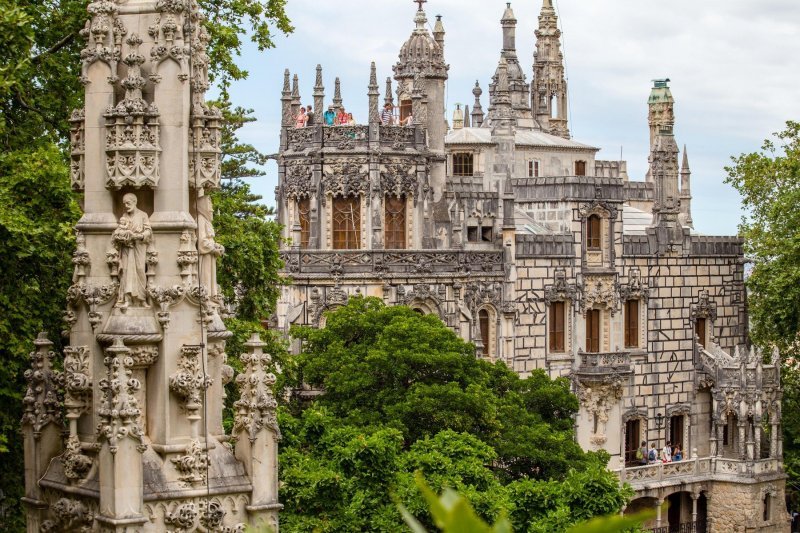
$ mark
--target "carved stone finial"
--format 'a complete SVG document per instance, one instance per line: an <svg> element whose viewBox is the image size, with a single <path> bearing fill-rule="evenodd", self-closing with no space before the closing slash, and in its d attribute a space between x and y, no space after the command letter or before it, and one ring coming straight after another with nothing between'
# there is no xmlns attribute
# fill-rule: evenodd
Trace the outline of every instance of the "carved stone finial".
<svg viewBox="0 0 800 533"><path fill-rule="evenodd" d="M53 369L53 361L55 354L51 349L53 344L47 337L46 332L40 332L34 343L36 350L30 353L31 366L24 375L28 385L23 401L24 408L21 423L23 427L30 426L33 430L34 438L38 439L44 427L51 423L60 424L60 403L58 395L58 383L61 375Z"/></svg>
<svg viewBox="0 0 800 533"><path fill-rule="evenodd" d="M276 411L277 405L272 389L276 379L275 375L266 370L271 362L271 356L263 351L266 344L261 341L260 336L254 332L250 339L245 345L248 351L241 355L241 360L246 370L237 376L236 381L240 394L240 399L233 404L236 411L233 432L234 436L245 431L251 440L255 439L259 431L266 428L273 432L276 437L280 439L280 431L277 425Z"/></svg>
<svg viewBox="0 0 800 533"><path fill-rule="evenodd" d="M119 441L125 438L133 438L141 443L143 434L140 418L141 414L136 394L141 388L140 380L133 378L132 372L133 360L130 356L130 349L126 347L120 337L116 337L112 346L106 349L106 356L104 361L107 371L106 377L100 381L99 387L102 392L102 398L98 412L100 420L98 427L98 440L108 442L111 453L116 453Z"/></svg>

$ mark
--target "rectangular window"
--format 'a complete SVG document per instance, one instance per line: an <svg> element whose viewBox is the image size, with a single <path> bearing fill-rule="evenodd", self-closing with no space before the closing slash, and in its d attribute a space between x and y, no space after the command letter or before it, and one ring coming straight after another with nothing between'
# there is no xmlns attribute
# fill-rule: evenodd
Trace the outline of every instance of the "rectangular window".
<svg viewBox="0 0 800 533"><path fill-rule="evenodd" d="M400 124L405 124L407 118L412 115L412 101L407 99L403 99L405 100L400 100Z"/></svg>
<svg viewBox="0 0 800 533"><path fill-rule="evenodd" d="M586 227L586 235L587 249L595 251L601 249L601 231L602 219L597 215L591 215L587 218Z"/></svg>
<svg viewBox="0 0 800 533"><path fill-rule="evenodd" d="M707 329L706 322L706 318L702 317L698 317L695 322L695 334L698 339L699 344L700 344L705 348L707 348L706 341Z"/></svg>
<svg viewBox="0 0 800 533"><path fill-rule="evenodd" d="M333 199L333 249L359 249L361 242L361 230L360 197L349 197L345 198L337 197Z"/></svg>
<svg viewBox="0 0 800 533"><path fill-rule="evenodd" d="M674 448L676 444L681 446L682 451L684 448L683 444L684 426L684 416L682 415L670 417L670 441L673 448Z"/></svg>
<svg viewBox="0 0 800 533"><path fill-rule="evenodd" d="M729 429L730 425L726 422L723 427L723 446L728 446L730 441L729 434Z"/></svg>
<svg viewBox="0 0 800 533"><path fill-rule="evenodd" d="M586 176L586 162L584 161L576 161L575 164L575 175L578 176Z"/></svg>
<svg viewBox="0 0 800 533"><path fill-rule="evenodd" d="M626 422L625 447L625 461L628 466L639 464L641 462L636 459L636 453L640 446L640 419L634 419Z"/></svg>
<svg viewBox="0 0 800 533"><path fill-rule="evenodd" d="M549 328L549 348L551 352L565 352L565 302L552 302L550 305Z"/></svg>
<svg viewBox="0 0 800 533"><path fill-rule="evenodd" d="M635 348L639 347L639 300L628 300L625 302L624 319L625 326L624 330L625 346L627 348Z"/></svg>
<svg viewBox="0 0 800 533"><path fill-rule="evenodd" d="M452 153L453 167L453 176L473 176L473 153Z"/></svg>
<svg viewBox="0 0 800 533"><path fill-rule="evenodd" d="M301 229L300 248L307 248L310 240L310 198L302 198L297 202L298 212L298 216Z"/></svg>
<svg viewBox="0 0 800 533"><path fill-rule="evenodd" d="M399 197L392 195L385 197L385 249L406 249L406 199L404 195Z"/></svg>
<svg viewBox="0 0 800 533"><path fill-rule="evenodd" d="M484 309L479 311L479 324L481 340L483 347L483 356L488 358L490 355L490 320L488 312Z"/></svg>
<svg viewBox="0 0 800 533"><path fill-rule="evenodd" d="M468 226L467 231L467 240L470 242L477 242L478 240L478 234L479 236L478 229L480 229L476 226Z"/></svg>
<svg viewBox="0 0 800 533"><path fill-rule="evenodd" d="M592 353L596 353L600 351L600 310L596 309L587 310L586 317L586 352Z"/></svg>
<svg viewBox="0 0 800 533"><path fill-rule="evenodd" d="M492 242L493 238L492 237L492 226L482 226L481 229L481 240L484 242Z"/></svg>
<svg viewBox="0 0 800 533"><path fill-rule="evenodd" d="M529 161L528 164L528 177L539 177L539 161Z"/></svg>

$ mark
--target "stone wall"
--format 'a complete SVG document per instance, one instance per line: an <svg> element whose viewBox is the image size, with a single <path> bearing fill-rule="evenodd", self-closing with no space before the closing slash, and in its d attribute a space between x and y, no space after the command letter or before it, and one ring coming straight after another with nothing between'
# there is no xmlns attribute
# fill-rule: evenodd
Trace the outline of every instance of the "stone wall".
<svg viewBox="0 0 800 533"><path fill-rule="evenodd" d="M785 484L782 480L758 483L752 483L717 481L711 484L708 493L708 516L711 532L716 533L787 533L790 529L790 518L785 508ZM769 513L765 521L765 498L769 494Z"/></svg>

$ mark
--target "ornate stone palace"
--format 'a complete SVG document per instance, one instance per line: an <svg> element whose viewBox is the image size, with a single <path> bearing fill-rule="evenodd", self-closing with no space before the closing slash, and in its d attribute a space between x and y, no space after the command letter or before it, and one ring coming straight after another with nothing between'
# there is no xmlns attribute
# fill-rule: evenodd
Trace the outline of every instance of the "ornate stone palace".
<svg viewBox="0 0 800 533"><path fill-rule="evenodd" d="M612 457L610 464L637 492L626 512L658 507L658 517L649 525L657 531L787 532L782 463L779 368L776 358L749 349L742 241L734 237L708 237L693 231L688 156L680 153L673 132L673 100L667 80L656 80L649 98L650 168L643 182L629 179L624 161L598 160L597 148L572 140L568 129L568 94L556 15L551 0L544 0L538 23L530 84L515 50L516 19L509 4L502 16L502 52L488 88L489 103L484 114L479 83L475 83L473 109L456 109L450 130L445 118L445 32L440 16L429 33L426 12L417 9L410 38L402 45L392 78L387 79L383 102L398 106L399 122L381 124L379 84L373 63L368 86L369 120L365 125L329 126L321 124L326 102L320 66L312 95L319 124L297 129L293 117L300 108L298 77L285 72L277 197L279 221L285 226L285 274L293 279L279 302L278 327L288 329L293 324L324 325L325 313L360 293L436 315L476 347L477 356L504 362L523 375L542 368L552 376L568 376L580 401L575 437L586 450L605 449ZM683 449L683 460L642 466L635 453L642 440L661 449L667 440ZM343 105L337 79L334 107ZM660 504L672 504L662 515Z"/></svg>
<svg viewBox="0 0 800 533"><path fill-rule="evenodd" d="M230 336L220 317L223 308L216 281L216 259L225 251L214 239L209 191L220 184L219 111L204 104L208 81L207 37L197 5L193 0L99 0L88 4L89 19L82 33L88 43L81 54L86 106L72 113L72 186L83 194L83 216L78 223L73 280L67 296L62 370L54 369L54 360L62 360L43 333L35 342L22 421L25 455L25 505L29 532L105 531L112 532L242 532L246 524L266 523L277 527L277 442L279 437L268 357L258 337L252 338L241 358L246 370L236 378L240 393L232 434L225 434L222 423L224 387L235 372L226 363L225 343Z"/></svg>

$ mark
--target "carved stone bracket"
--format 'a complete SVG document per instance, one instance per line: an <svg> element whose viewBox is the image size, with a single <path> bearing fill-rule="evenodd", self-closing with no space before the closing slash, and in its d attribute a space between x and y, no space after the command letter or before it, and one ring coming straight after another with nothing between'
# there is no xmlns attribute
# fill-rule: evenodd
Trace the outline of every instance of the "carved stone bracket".
<svg viewBox="0 0 800 533"><path fill-rule="evenodd" d="M702 291L699 295L698 302L690 306L690 319L693 321L699 318L707 318L713 321L717 316L717 307L715 302L710 301L708 291Z"/></svg>
<svg viewBox="0 0 800 533"><path fill-rule="evenodd" d="M93 463L92 459L82 453L81 443L77 435L70 435L65 442L65 450L61 457L64 474L70 483L77 483L86 478L90 470Z"/></svg>
<svg viewBox="0 0 800 533"><path fill-rule="evenodd" d="M208 455L204 452L200 443L197 439L193 439L187 446L185 455L169 459L174 465L179 474L179 479L188 486L194 486L204 481L204 475L208 466Z"/></svg>
<svg viewBox="0 0 800 533"><path fill-rule="evenodd" d="M581 384L578 389L578 396L581 404L591 416L595 417L594 424L590 423L595 428L589 441L597 448L601 448L608 440L606 433L606 426L609 419L609 412L614 405L621 399L623 393L623 389L620 383L592 383L590 387L586 384Z"/></svg>
<svg viewBox="0 0 800 533"><path fill-rule="evenodd" d="M631 268L628 274L628 283L624 285L617 283L617 289L621 301L623 302L629 300L641 300L645 302L649 301L649 294L650 292L649 285L641 280L641 271L637 268Z"/></svg>
<svg viewBox="0 0 800 533"><path fill-rule="evenodd" d="M201 367L202 347L198 345L184 345L181 349L181 353L178 363L178 371L171 375L169 379L170 390L181 399L181 406L187 411L189 420L200 419L199 410L202 406L202 393L214 382L209 375L204 373Z"/></svg>
<svg viewBox="0 0 800 533"><path fill-rule="evenodd" d="M554 283L550 285L545 285L544 299L547 304L559 301L569 301L574 305L578 302L579 296L579 292L575 283L571 281L567 283L565 270L561 269L556 269L554 276Z"/></svg>
<svg viewBox="0 0 800 533"><path fill-rule="evenodd" d="M157 313L158 320L163 329L167 329L170 322L170 317L169 308L182 301L186 294L186 289L182 286L176 285L170 288L156 287L150 287L148 290L149 297L158 304L160 309Z"/></svg>
<svg viewBox="0 0 800 533"><path fill-rule="evenodd" d="M611 312L612 316L617 312L619 304L619 298L616 291L616 284L611 276L585 276L583 285L581 303L581 308L584 314L590 309L594 307L601 307Z"/></svg>
<svg viewBox="0 0 800 533"><path fill-rule="evenodd" d="M193 231L184 230L181 235L179 249L177 255L177 262L181 269L180 273L183 283L187 287L193 285L198 262L198 254L196 246L196 238Z"/></svg>
<svg viewBox="0 0 800 533"><path fill-rule="evenodd" d="M92 531L92 525L94 521L94 513L90 511L86 504L78 500L70 498L61 498L50 506L50 513L54 517L43 522L40 528L41 532L58 532L62 531L79 532L87 532Z"/></svg>
<svg viewBox="0 0 800 533"><path fill-rule="evenodd" d="M65 395L64 405L68 419L77 419L91 406L90 401L92 393L91 356L88 346L64 346L64 371L63 376Z"/></svg>
<svg viewBox="0 0 800 533"><path fill-rule="evenodd" d="M76 307L82 303L86 304L88 308L88 320L94 331L102 321L102 317L101 313L97 311L98 306L106 304L116 296L119 286L116 282L109 284L98 286L81 283L74 284L68 289L67 298L67 314L66 318L68 323L75 319L75 313Z"/></svg>

